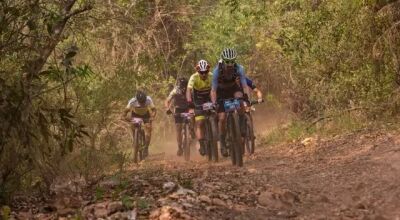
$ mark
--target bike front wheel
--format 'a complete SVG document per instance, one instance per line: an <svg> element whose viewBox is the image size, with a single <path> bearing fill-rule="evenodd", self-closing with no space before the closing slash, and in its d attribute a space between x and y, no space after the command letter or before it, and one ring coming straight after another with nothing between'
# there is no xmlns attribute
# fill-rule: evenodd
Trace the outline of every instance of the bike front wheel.
<svg viewBox="0 0 400 220"><path fill-rule="evenodd" d="M184 157L185 161L189 161L190 159L190 136L189 138L190 132L190 125L187 123L185 123L183 128L182 131L182 144Z"/></svg>
<svg viewBox="0 0 400 220"><path fill-rule="evenodd" d="M232 164L238 166L243 166L243 155L242 150L243 148L241 140L240 126L239 121L239 116L237 113L233 113L228 116L228 129L231 147L230 145Z"/></svg>
<svg viewBox="0 0 400 220"><path fill-rule="evenodd" d="M140 146L139 134L139 130L138 128L134 128L133 133L133 159L134 163L138 163L138 154Z"/></svg>
<svg viewBox="0 0 400 220"><path fill-rule="evenodd" d="M143 128L142 130L141 128L138 132L139 148L138 157L139 155L139 162L145 159L146 156L144 150L145 152L145 136Z"/></svg>
<svg viewBox="0 0 400 220"><path fill-rule="evenodd" d="M210 116L208 119L209 129L209 146L210 156L214 162L218 162L218 135L217 122L215 117L214 116Z"/></svg>

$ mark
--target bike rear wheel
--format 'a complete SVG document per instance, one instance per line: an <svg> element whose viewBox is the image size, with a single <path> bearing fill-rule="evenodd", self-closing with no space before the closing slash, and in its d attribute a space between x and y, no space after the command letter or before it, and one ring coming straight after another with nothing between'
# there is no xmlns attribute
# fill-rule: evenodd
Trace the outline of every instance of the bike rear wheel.
<svg viewBox="0 0 400 220"><path fill-rule="evenodd" d="M215 117L213 116L211 116L207 119L209 120L210 132L210 149L212 156L212 158L214 162L218 162L218 135L217 122Z"/></svg>
<svg viewBox="0 0 400 220"><path fill-rule="evenodd" d="M208 120L206 120L205 122L204 120L205 126L205 132L206 148L206 153L209 161L212 161L212 132L210 124Z"/></svg>

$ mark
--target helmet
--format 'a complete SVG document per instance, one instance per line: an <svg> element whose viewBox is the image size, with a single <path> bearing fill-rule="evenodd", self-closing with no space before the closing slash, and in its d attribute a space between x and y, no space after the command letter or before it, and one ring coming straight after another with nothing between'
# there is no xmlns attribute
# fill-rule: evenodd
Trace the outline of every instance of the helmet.
<svg viewBox="0 0 400 220"><path fill-rule="evenodd" d="M196 70L199 72L203 72L208 71L210 70L210 66L207 62L206 60L200 60L196 66Z"/></svg>
<svg viewBox="0 0 400 220"><path fill-rule="evenodd" d="M180 89L184 89L186 88L188 84L188 80L184 77L181 77L177 79L177 85Z"/></svg>
<svg viewBox="0 0 400 220"><path fill-rule="evenodd" d="M145 104L146 100L147 100L147 96L145 92L138 90L136 94L136 97L137 101L141 104Z"/></svg>
<svg viewBox="0 0 400 220"><path fill-rule="evenodd" d="M226 48L222 51L221 56L221 58L225 61L229 60L230 61L234 61L236 59L237 55L236 51L232 48Z"/></svg>

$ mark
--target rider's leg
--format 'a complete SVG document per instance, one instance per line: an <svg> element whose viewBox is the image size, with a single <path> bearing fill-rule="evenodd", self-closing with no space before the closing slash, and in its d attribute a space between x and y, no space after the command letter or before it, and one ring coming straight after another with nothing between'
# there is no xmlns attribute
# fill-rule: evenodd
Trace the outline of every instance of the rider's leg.
<svg viewBox="0 0 400 220"><path fill-rule="evenodd" d="M145 123L144 125L145 137L145 156L149 155L148 154L148 149L150 144L152 129L152 124L150 121L149 123Z"/></svg>
<svg viewBox="0 0 400 220"><path fill-rule="evenodd" d="M240 110L238 111L239 113L239 124L241 136L242 144L244 144L244 138L246 130L245 117L244 115L245 111L245 107L243 103L242 104ZM241 91L237 91L234 93L234 97L237 98L243 98L244 96L243 92Z"/></svg>
<svg viewBox="0 0 400 220"><path fill-rule="evenodd" d="M220 136L219 141L220 139L220 146L221 154L224 156L228 156L226 148L225 138L226 136L226 125L225 127L226 120L226 116L225 112L219 112L218 115L218 129Z"/></svg>
<svg viewBox="0 0 400 220"><path fill-rule="evenodd" d="M177 137L178 148L177 155L180 156L183 154L182 143L182 130L183 124L181 123L177 123L175 124L176 128L176 139Z"/></svg>
<svg viewBox="0 0 400 220"><path fill-rule="evenodd" d="M242 101L242 105L240 106L239 115L239 122L240 132L243 138L246 134L246 126L244 114L246 109ZM237 91L234 93L234 97L237 98L243 98L244 96L242 91Z"/></svg>
<svg viewBox="0 0 400 220"><path fill-rule="evenodd" d="M204 138L204 128L205 122L204 124L205 117L201 115L200 116L196 116L195 120L196 130L196 136L199 142L200 146L200 147L199 151L202 156L205 155L206 151L206 142Z"/></svg>

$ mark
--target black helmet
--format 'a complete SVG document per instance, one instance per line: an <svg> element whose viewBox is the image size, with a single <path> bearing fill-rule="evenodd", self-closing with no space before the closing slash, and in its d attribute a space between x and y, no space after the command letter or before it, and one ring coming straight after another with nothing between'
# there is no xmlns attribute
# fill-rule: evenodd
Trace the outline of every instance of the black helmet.
<svg viewBox="0 0 400 220"><path fill-rule="evenodd" d="M145 104L147 99L147 94L146 96L145 92L138 90L136 93L136 98L140 104Z"/></svg>
<svg viewBox="0 0 400 220"><path fill-rule="evenodd" d="M187 85L188 85L188 81L187 78L183 77L181 77L177 79L177 87L180 89L184 89L182 90L186 89Z"/></svg>

